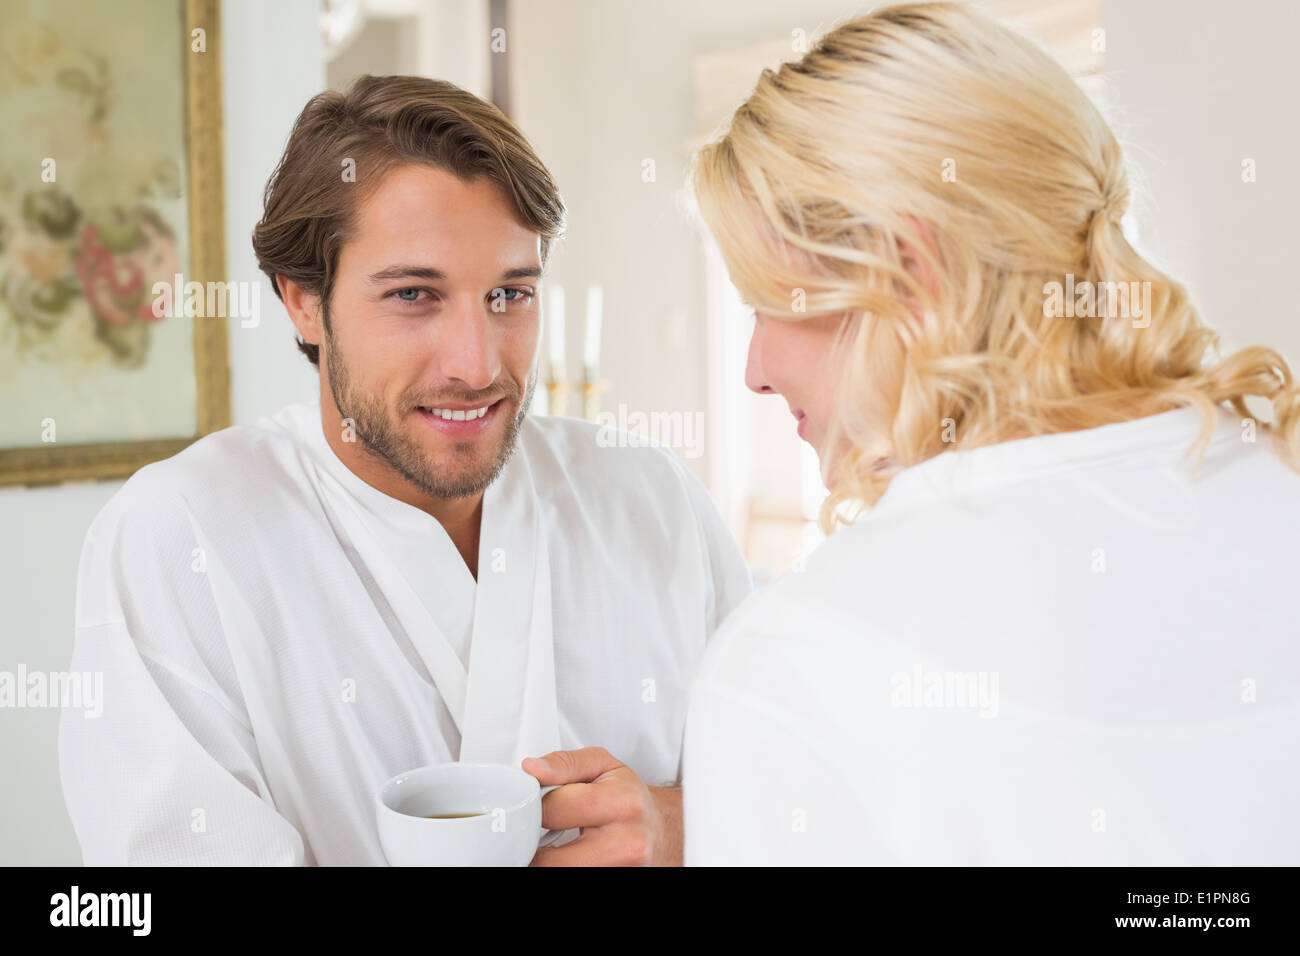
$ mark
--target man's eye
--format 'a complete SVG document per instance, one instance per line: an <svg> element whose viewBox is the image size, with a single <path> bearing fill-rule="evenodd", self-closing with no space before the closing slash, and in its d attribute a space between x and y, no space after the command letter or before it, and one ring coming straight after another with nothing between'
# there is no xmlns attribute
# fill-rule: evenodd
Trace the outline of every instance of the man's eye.
<svg viewBox="0 0 1300 956"><path fill-rule="evenodd" d="M404 302L408 302L412 303L420 301L419 297L420 293L428 290L417 287L403 288L390 293L389 296Z"/></svg>
<svg viewBox="0 0 1300 956"><path fill-rule="evenodd" d="M525 300L531 298L532 292L528 289L498 287L492 291L490 298L508 302L516 302Z"/></svg>

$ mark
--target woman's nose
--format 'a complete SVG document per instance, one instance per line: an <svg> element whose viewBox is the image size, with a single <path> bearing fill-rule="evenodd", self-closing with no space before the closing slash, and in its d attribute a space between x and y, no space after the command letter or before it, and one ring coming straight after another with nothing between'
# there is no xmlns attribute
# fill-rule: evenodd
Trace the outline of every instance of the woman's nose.
<svg viewBox="0 0 1300 956"><path fill-rule="evenodd" d="M760 358L761 346L761 322L756 319L749 346L745 375L745 384L751 390L759 394L770 394L774 391L767 383Z"/></svg>

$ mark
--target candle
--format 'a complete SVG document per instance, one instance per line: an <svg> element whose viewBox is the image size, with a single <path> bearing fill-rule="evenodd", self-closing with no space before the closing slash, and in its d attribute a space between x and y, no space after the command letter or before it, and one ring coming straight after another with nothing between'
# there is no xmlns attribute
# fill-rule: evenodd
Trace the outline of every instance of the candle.
<svg viewBox="0 0 1300 956"><path fill-rule="evenodd" d="M598 284L588 287L583 359L585 377L588 382L596 382L599 360L603 302L603 290Z"/></svg>
<svg viewBox="0 0 1300 956"><path fill-rule="evenodd" d="M550 365L551 369L550 373L552 381L563 381L565 374L565 353L564 294L562 286L556 285L550 289L547 307L547 320L549 327Z"/></svg>

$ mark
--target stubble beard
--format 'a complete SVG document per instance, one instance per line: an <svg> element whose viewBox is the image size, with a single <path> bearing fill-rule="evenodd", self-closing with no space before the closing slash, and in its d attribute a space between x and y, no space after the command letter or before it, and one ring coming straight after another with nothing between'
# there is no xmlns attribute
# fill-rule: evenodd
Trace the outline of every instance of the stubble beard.
<svg viewBox="0 0 1300 956"><path fill-rule="evenodd" d="M516 447L518 435L530 407L536 384L535 377L530 375L521 401L517 401L515 412L495 453L458 469L454 474L440 473L424 448L405 433L378 398L354 386L347 365L331 335L327 319L325 330L326 346L323 350L333 400L342 420L351 420L355 434L370 453L426 495L441 499L465 498L481 493L500 476ZM485 402L500 393L499 387L478 395L465 395L454 400L470 404L482 398ZM455 442L451 447L453 454L472 454L475 442ZM509 380L506 394L500 396L506 405L518 397L519 388Z"/></svg>

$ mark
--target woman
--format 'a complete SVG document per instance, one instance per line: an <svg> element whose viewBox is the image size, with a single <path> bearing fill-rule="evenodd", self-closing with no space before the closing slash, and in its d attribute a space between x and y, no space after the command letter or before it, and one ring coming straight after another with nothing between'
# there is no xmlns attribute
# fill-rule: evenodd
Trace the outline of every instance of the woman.
<svg viewBox="0 0 1300 956"><path fill-rule="evenodd" d="M1218 338L1200 323L1183 289L1132 249L1118 224L1129 198L1120 145L1073 79L1034 45L961 4L888 7L835 29L799 62L765 72L722 139L701 151L694 176L700 209L756 319L746 378L751 390L782 395L819 458L830 495L821 519L831 535L804 565L744 603L714 638L693 695L684 751L687 863L1118 864L1300 863L1300 786L1293 760L1299 727L1300 628L1294 595L1300 504L1300 391L1278 353L1254 346L1223 359L1205 357ZM1255 420L1247 396L1272 421Z"/></svg>

